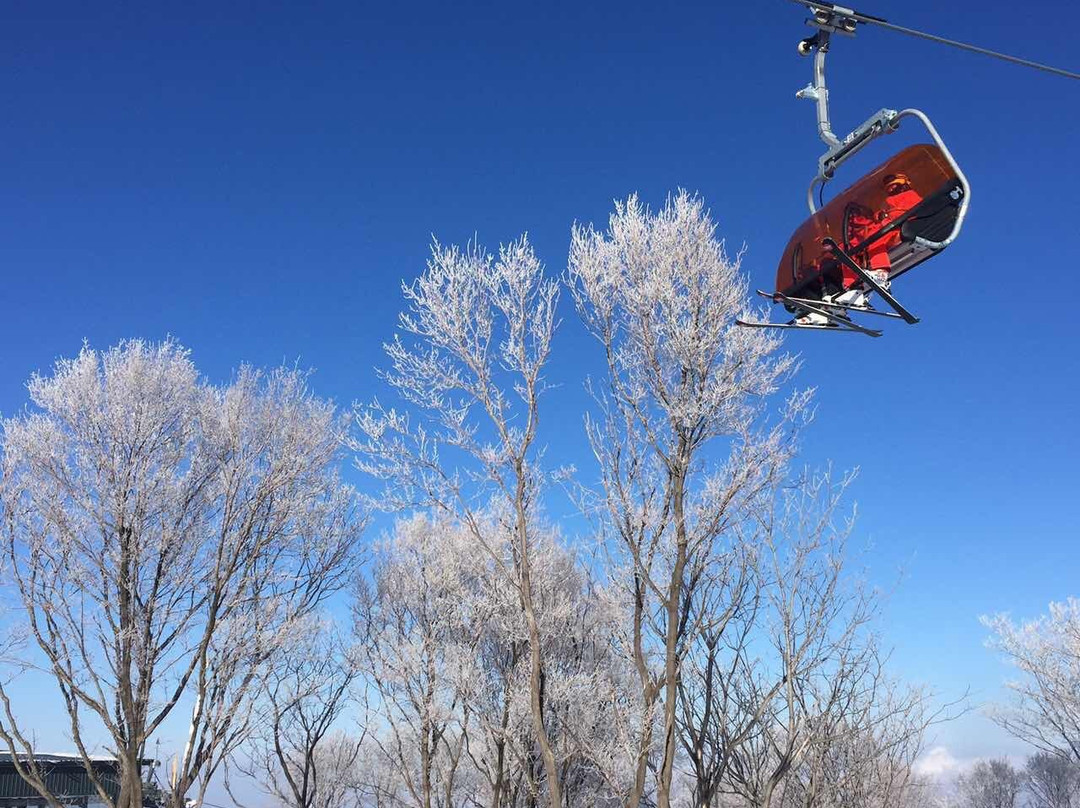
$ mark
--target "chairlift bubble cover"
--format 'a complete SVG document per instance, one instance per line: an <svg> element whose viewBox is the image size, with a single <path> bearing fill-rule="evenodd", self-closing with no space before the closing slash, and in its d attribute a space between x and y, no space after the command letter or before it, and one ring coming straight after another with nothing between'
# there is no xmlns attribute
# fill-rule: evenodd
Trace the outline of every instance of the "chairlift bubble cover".
<svg viewBox="0 0 1080 808"><path fill-rule="evenodd" d="M840 289L842 272L836 257L821 242L826 238L832 238L861 265L866 266L868 252L887 238L896 243L887 250L891 263L890 278L894 278L940 251L918 242L918 238L937 242L952 231L959 212L963 186L941 149L934 144L916 144L906 148L844 190L798 228L785 249L778 268L775 290L789 296L820 296L825 290ZM868 230L853 225L858 216L872 215L887 208L887 196L884 179L892 174L905 174L922 201L895 222L885 222Z"/></svg>

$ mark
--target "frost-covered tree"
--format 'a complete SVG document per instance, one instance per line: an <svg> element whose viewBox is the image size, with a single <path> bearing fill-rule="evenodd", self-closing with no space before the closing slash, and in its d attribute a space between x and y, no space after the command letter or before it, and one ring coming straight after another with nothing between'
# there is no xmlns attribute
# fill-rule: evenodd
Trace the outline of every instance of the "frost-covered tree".
<svg viewBox="0 0 1080 808"><path fill-rule="evenodd" d="M1045 752L1038 752L1027 759L1023 771L1026 789L1031 801L1032 808L1073 808L1080 804L1080 765L1063 755Z"/></svg>
<svg viewBox="0 0 1080 808"><path fill-rule="evenodd" d="M526 237L500 249L497 257L475 247L464 250L435 243L425 273L414 283L403 286L410 309L400 317L400 333L386 348L392 367L383 377L413 410L412 416L377 404L358 410L356 419L361 436L354 444L361 468L391 483L382 502L391 506L424 505L454 514L471 532L474 543L499 565L515 588L527 630L528 688L532 729L544 769L548 803L554 808L562 806L556 757L543 716L543 660L533 581L533 526L541 479L536 458L541 396L545 388L544 370L551 349L559 284L547 278ZM486 538L479 513L493 503L513 538L513 552L508 565Z"/></svg>
<svg viewBox="0 0 1080 808"><path fill-rule="evenodd" d="M357 660L366 680L373 723L382 727L372 735L385 764L394 771L402 803L417 808L447 808L457 804L455 787L464 752L459 668L469 665L474 643L460 631L462 596L460 581L467 556L461 549L461 533L446 516L432 520L420 515L399 523L392 536L377 553L370 581L358 580L354 609Z"/></svg>
<svg viewBox="0 0 1080 808"><path fill-rule="evenodd" d="M545 776L533 734L530 710L528 632L516 590L493 559L478 552L470 529L439 513L403 519L379 549L370 582L361 583L355 608L358 655L369 687L371 741L379 750L380 765L393 772L384 802L421 807L477 804L497 808L534 805L544 800ZM620 695L618 660L610 653L608 612L583 569L550 533L536 530L534 576L539 634L544 657L543 698L544 718L557 764L558 787L567 804L592 806L608 792L591 764L599 748L609 743L612 710ZM514 538L499 518L487 515L481 523L489 546L509 562Z"/></svg>
<svg viewBox="0 0 1080 808"><path fill-rule="evenodd" d="M733 321L744 312L747 284L736 259L729 258L701 199L681 191L654 214L633 197L617 205L605 231L579 226L572 233L568 278L581 319L600 344L607 362L607 377L594 388L601 413L586 422L592 450L600 466L602 493L591 505L601 521L618 560L612 568L629 604L626 652L636 671L637 737L629 749L633 778L623 796L626 806L636 808L649 790L660 808L669 808L676 756L678 688L691 637L699 628L694 619L698 589L710 567L737 568L727 562L733 532L784 473L792 448L790 425L805 404L805 397L792 398L784 416L772 427L763 416L769 397L777 391L794 365L792 358L778 353L779 341L766 331L738 328ZM653 784L646 782L655 746L660 750Z"/></svg>
<svg viewBox="0 0 1080 808"><path fill-rule="evenodd" d="M963 808L1015 808L1023 787L1023 775L1005 758L980 761L969 771L964 773L958 780L958 792L960 804Z"/></svg>
<svg viewBox="0 0 1080 808"><path fill-rule="evenodd" d="M791 474L798 432L808 417L809 393L779 397L795 366L773 333L736 327L748 289L737 258L728 257L701 199L681 192L654 214L633 198L617 206L606 228L574 227L566 281L582 320L599 345L607 373L589 385L597 405L585 422L600 484L572 486L599 533L601 553L582 562L560 544L539 505L546 490L539 462L539 404L555 321L558 285L547 279L526 241L515 242L497 255L436 245L423 277L404 287L409 309L387 351L392 364L384 378L409 406L407 413L376 403L356 411L358 466L388 482L381 504L408 513L384 547L358 602L358 632L375 706L388 712L371 741L380 748L376 792L384 805L526 807L716 805L736 798L766 807L796 793L795 777L859 761L859 791L892 804L910 770L908 759L921 742L922 691L897 690L891 707L870 708L883 686L882 652L871 627L877 601L843 570L848 522L834 517L840 493L829 478Z"/></svg>
<svg viewBox="0 0 1080 808"><path fill-rule="evenodd" d="M1041 750L1066 756L1080 766L1080 599L1070 598L1063 602L1050 604L1048 615L1015 624L1006 614L983 618L983 623L994 633L988 643L1020 671L1020 679L1008 683L1015 696L1014 704L996 709L994 717L1003 728Z"/></svg>
<svg viewBox="0 0 1080 808"><path fill-rule="evenodd" d="M76 358L58 361L51 375L35 375L28 384L32 408L3 423L3 527L16 615L23 618L30 642L26 665L50 677L69 716L68 731L103 802L119 808L142 808L141 762L153 733L177 710L190 711L185 744L178 758L167 803L182 807L190 791L200 801L210 778L250 728L250 705L268 668L292 642L298 625L345 582L361 527L352 491L339 480L336 465L343 425L333 406L308 392L304 374L285 369L264 373L244 367L227 386L214 386L200 379L186 351L171 340L157 345L131 340L103 353L85 347ZM33 757L34 743L2 688L5 717L0 732L21 774L52 806L59 806ZM113 800L89 763L100 737L120 762L120 796Z"/></svg>

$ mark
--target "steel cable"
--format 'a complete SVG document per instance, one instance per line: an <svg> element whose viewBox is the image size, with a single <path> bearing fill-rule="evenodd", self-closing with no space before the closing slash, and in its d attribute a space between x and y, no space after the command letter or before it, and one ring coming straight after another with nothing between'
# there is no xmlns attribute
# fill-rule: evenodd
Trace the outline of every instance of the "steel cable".
<svg viewBox="0 0 1080 808"><path fill-rule="evenodd" d="M1005 61L1073 79L1080 79L1080 73L1074 72L955 40L950 39L892 23L883 19L826 3L812 0L792 0L811 9L817 8L828 11L832 11L860 22L877 25L890 30L964 50L981 54Z"/></svg>

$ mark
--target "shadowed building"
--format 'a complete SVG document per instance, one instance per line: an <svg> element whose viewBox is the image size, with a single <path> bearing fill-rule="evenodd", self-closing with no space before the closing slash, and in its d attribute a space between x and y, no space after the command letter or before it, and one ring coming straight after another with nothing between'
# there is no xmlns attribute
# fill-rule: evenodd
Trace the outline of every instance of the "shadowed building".
<svg viewBox="0 0 1080 808"><path fill-rule="evenodd" d="M38 754L36 758L47 787L63 804L83 808L104 804L87 771L81 756L68 754ZM28 783L18 774L10 753L0 753L0 808L46 808L49 803ZM115 800L119 791L119 765L115 758L108 756L91 756L91 764L95 777L110 797Z"/></svg>

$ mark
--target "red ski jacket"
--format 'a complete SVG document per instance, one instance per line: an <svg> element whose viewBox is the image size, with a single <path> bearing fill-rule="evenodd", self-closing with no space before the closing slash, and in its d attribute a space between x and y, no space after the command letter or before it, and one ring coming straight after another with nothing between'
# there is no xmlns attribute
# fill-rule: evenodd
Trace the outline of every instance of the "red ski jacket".
<svg viewBox="0 0 1080 808"><path fill-rule="evenodd" d="M889 219L896 219L922 202L923 198L916 191L910 189L888 196L886 200L886 213Z"/></svg>

